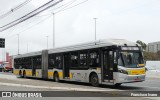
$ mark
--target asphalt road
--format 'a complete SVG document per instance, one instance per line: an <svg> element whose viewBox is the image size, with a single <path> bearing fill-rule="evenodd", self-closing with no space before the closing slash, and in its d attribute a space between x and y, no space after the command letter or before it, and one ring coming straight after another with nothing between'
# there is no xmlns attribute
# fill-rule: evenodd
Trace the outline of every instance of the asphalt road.
<svg viewBox="0 0 160 100"><path fill-rule="evenodd" d="M146 78L146 80L144 82L134 83L123 84L120 89L124 90L122 89L126 90L124 89L128 90L127 89L131 90L135 90L150 91L160 91L160 78Z"/></svg>
<svg viewBox="0 0 160 100"><path fill-rule="evenodd" d="M50 86L61 87L67 87L76 88L78 87L86 89L90 89L107 90L113 90L111 89L121 90L142 91L160 91L160 78L145 78L147 79L143 82L134 83L130 83L122 84L122 86L117 88L118 87L116 87L112 85L100 85L100 87L96 88L98 87L93 87L89 84L76 82L69 82L63 81L57 84L58 83L51 81L53 80L45 80L29 78L25 79L21 78L18 78L11 73L7 73L1 72L0 75L1 81L3 78L3 83L4 82L6 81L7 83L10 82L17 83L31 85L49 86L52 87ZM9 81L4 80L4 79L6 79Z"/></svg>
<svg viewBox="0 0 160 100"><path fill-rule="evenodd" d="M23 91L27 91L24 93L39 93L41 94L37 97L35 97L33 98L32 96L32 99L37 100L51 100L49 99L54 100L52 99L57 100L72 100L70 99L79 100L136 100L134 99L139 100L159 100L159 98L151 97L137 97L139 98L135 97L115 97L118 95L113 94L112 93L113 97L109 97L112 95L108 93L105 93L105 96L103 92L102 94L100 93L84 92L79 92L71 91L73 92L65 91L67 92L63 91L54 91L56 92L52 91L50 92L51 91L46 91L46 88L45 90L47 93L44 92L44 89L40 89L21 87L17 87L19 88L12 86L6 86L0 85L0 90L4 92L15 91L15 90L18 92L10 92L12 96L10 97L0 97L0 99L11 100L27 100L31 98L21 97L22 96L18 97L16 97L18 96L14 94L17 93L23 93ZM51 93L49 94L53 96L51 97L47 97L42 94L48 94ZM95 95L98 97L93 97L91 96ZM89 95L89 97L87 96L86 98L86 95ZM77 95L77 97L74 96ZM84 94L84 98L83 96ZM27 92L28 91L30 92ZM39 92L40 91L42 92ZM68 97L65 97L66 96Z"/></svg>
<svg viewBox="0 0 160 100"><path fill-rule="evenodd" d="M120 95L115 95L113 91L114 91L121 93L123 94L121 96L125 96L125 92L124 94L121 92L125 90L128 91L160 91L160 79L154 78L146 78L146 81L138 83L130 83L124 84L120 87L118 88L111 85L102 85L99 87L93 87L89 84L76 82L69 82L63 81L59 83L54 82L51 80L45 80L29 78L23 79L25 78L18 78L11 73L2 73L4 72L0 73L0 90L3 91L95 91L99 94L93 94L89 92L83 92L76 94L74 94L80 97L84 95L84 97L87 95L93 95L102 98L97 98L100 100L106 100L105 96L119 96ZM73 93L62 92L57 93L58 94L64 96L66 96L66 94L71 97L74 96ZM87 97L83 100L90 100L90 98L97 100L96 97ZM147 99L145 98L145 100L146 100L155 99L155 98L148 98L147 96ZM120 97L122 98L119 100L128 100L128 99ZM143 100L144 98L139 98L139 100ZM133 96L130 100L135 99ZM77 98L79 99L77 100L81 100L81 98ZM57 94L55 93L51 93L56 95ZM108 93L107 91L112 91ZM110 98L111 100L114 98ZM157 99L159 100L159 98L156 98ZM102 94L100 93L104 93ZM105 95L104 94L105 93Z"/></svg>

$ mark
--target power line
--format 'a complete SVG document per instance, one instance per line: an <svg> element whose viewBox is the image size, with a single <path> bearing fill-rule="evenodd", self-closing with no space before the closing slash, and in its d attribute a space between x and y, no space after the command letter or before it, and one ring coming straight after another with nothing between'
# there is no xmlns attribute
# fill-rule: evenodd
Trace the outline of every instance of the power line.
<svg viewBox="0 0 160 100"><path fill-rule="evenodd" d="M50 3L53 3L54 0L52 0L39 7L36 9L27 14L1 27L0 28L6 27L7 26L15 22L17 24L20 23L19 20L23 19L22 21L24 21L27 20L28 18L32 17L49 8L51 5L46 8L45 8L46 5L49 5ZM56 3L52 4L52 7ZM37 10L42 9L40 11ZM28 17L25 19L25 17ZM36 13L36 11L38 12ZM33 14L35 12L35 14ZM62 0L59 0L62 1ZM43 7L44 7L44 8ZM24 19L23 18L24 18ZM13 25L14 25L14 24Z"/></svg>
<svg viewBox="0 0 160 100"><path fill-rule="evenodd" d="M32 28L38 24L42 23L43 22L53 16L51 15L47 17L33 25L22 31L15 34L19 34L28 30ZM79 3L68 8L64 9L65 7L60 10L54 13L59 13L59 12L67 10L77 6L88 1L89 0L84 0L86 1L83 1ZM15 35L12 35L7 37L5 38L7 39L14 36ZM60 7L55 8L58 9ZM67 4L69 3L65 3ZM71 2L71 4L72 4L72 3ZM64 6L64 5L63 4L63 6ZM69 6L70 5L68 5L68 6ZM62 7L62 6L61 5L61 7ZM47 15L48 15L48 14L47 13ZM44 16L44 15L43 14L43 16Z"/></svg>
<svg viewBox="0 0 160 100"><path fill-rule="evenodd" d="M68 2L58 7L54 8L54 10L58 9L64 6L69 4L72 4L72 2L77 0L74 0L70 2ZM35 26L33 25L30 27L18 33L19 34L23 32L26 30L27 31L28 29L30 29ZM43 19L42 20L36 24L35 24L36 25L42 22L41 21L43 22L44 21L51 17L47 17L47 18ZM49 14L51 14L50 12L49 14L41 15L40 16L34 16L34 17L43 17L43 16L49 16ZM9 32L9 34L12 33L15 30L15 28L13 30L11 30L11 32ZM28 26L28 24L27 25L24 25L24 26ZM34 19L33 21L35 21ZM51 10L48 10L51 11ZM10 35L13 36L13 35ZM52 9L53 10L53 9ZM30 24L30 23L29 24ZM22 26L23 27L23 26ZM8 37L8 36L7 36ZM10 37L10 36L9 37ZM6 38L6 37L5 38Z"/></svg>
<svg viewBox="0 0 160 100"><path fill-rule="evenodd" d="M42 12L48 9L53 6L54 6L59 3L63 1L64 0L60 0L56 2L53 1L55 0L52 0L48 2L34 10L27 14L23 16L22 17L15 20L1 27L0 28L4 28L0 30L0 32L4 31L14 26L15 26L15 25L27 20L28 19L29 19Z"/></svg>
<svg viewBox="0 0 160 100"><path fill-rule="evenodd" d="M20 24L15 25L13 28L10 29L13 29L5 33L4 32L0 34L3 35L0 37L5 37L5 39L8 35L9 37L9 34L13 33L13 31L14 31L18 28L16 27ZM40 16L36 16L39 18L36 18L33 20L32 21L33 24L33 22L35 22L39 21ZM19 26L22 28L23 27L29 26L27 25L31 24L31 23L31 22L30 22L28 23L27 23L24 25ZM44 16L48 16L50 15L46 15ZM43 17L43 16L42 15L42 17ZM19 29L20 29L20 28L19 28Z"/></svg>
<svg viewBox="0 0 160 100"><path fill-rule="evenodd" d="M60 10L54 13L58 13L72 8L80 5L88 1L89 0L84 0L86 1L83 1L79 3L72 6L65 9Z"/></svg>
<svg viewBox="0 0 160 100"><path fill-rule="evenodd" d="M4 14L0 16L0 19L2 19L6 17L15 11L21 8L33 0L26 0L26 1L20 4L14 8L13 8L8 12L7 12Z"/></svg>
<svg viewBox="0 0 160 100"><path fill-rule="evenodd" d="M26 29L25 29L20 32L16 33L17 34L19 34L28 30L32 28L38 24L39 24L51 17L51 14L50 16L42 20L31 26ZM15 34L7 37L4 37L7 39L14 36Z"/></svg>
<svg viewBox="0 0 160 100"><path fill-rule="evenodd" d="M10 34L14 32L12 31L15 31L16 30L18 25L15 25L15 27L13 27L13 29L7 33L2 35L4 36L5 37ZM23 26L22 25L22 27L23 27Z"/></svg>
<svg viewBox="0 0 160 100"><path fill-rule="evenodd" d="M60 10L64 10L64 9L72 4L78 0L73 0L67 4L63 5L64 7ZM54 14L57 13L56 11Z"/></svg>

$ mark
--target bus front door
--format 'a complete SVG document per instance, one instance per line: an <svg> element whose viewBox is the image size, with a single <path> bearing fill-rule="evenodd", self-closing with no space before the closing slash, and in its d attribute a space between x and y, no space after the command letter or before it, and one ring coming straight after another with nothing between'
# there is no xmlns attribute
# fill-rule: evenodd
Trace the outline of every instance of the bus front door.
<svg viewBox="0 0 160 100"><path fill-rule="evenodd" d="M70 55L68 54L64 54L64 58L63 61L64 59L63 72L63 77L65 78L69 78L69 66L70 62L69 64L70 59Z"/></svg>
<svg viewBox="0 0 160 100"><path fill-rule="evenodd" d="M113 53L114 55L113 51L108 51L110 50L106 51L103 51L103 68L102 73L103 71L103 76L102 81L106 81L107 80L108 82L112 82L109 80L113 80L113 70L114 62L114 58Z"/></svg>
<svg viewBox="0 0 160 100"><path fill-rule="evenodd" d="M35 76L36 72L36 67L34 61L34 59L32 59L32 76Z"/></svg>

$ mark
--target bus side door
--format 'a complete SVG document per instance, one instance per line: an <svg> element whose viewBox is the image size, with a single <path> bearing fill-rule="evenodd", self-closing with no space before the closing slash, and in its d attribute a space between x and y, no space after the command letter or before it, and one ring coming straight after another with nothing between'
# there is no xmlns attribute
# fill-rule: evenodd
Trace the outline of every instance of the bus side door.
<svg viewBox="0 0 160 100"><path fill-rule="evenodd" d="M102 55L103 57L102 56L103 60L102 59L103 63L103 66L102 71L103 75L101 76L103 76L102 80L103 79L102 81L107 80L113 80L113 73L114 59L114 52L111 50L104 50Z"/></svg>
<svg viewBox="0 0 160 100"><path fill-rule="evenodd" d="M69 73L70 61L70 54L69 53L65 53L63 56L63 61L64 59L63 63L64 61L63 70L63 76L64 78L68 78L69 77Z"/></svg>

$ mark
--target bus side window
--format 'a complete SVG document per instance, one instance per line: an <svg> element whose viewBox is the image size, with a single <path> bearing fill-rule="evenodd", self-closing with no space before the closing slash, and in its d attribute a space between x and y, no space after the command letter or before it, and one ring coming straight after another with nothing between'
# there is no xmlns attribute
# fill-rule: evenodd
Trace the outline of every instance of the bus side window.
<svg viewBox="0 0 160 100"><path fill-rule="evenodd" d="M30 56L28 59L29 67L27 68L31 69L32 67L32 58Z"/></svg>
<svg viewBox="0 0 160 100"><path fill-rule="evenodd" d="M88 59L87 55L87 51L80 51L80 55L79 53L80 57L80 67L87 67L87 57Z"/></svg>
<svg viewBox="0 0 160 100"><path fill-rule="evenodd" d="M59 55L58 54L55 58L55 67L58 68L62 68L61 63L61 56Z"/></svg>
<svg viewBox="0 0 160 100"><path fill-rule="evenodd" d="M41 69L41 60L42 62L41 57L40 55L37 62L38 64L38 69Z"/></svg>
<svg viewBox="0 0 160 100"><path fill-rule="evenodd" d="M98 50L92 50L94 51L90 51L89 56L90 61L89 62L90 67L99 67L99 62L100 64L99 57L100 59Z"/></svg>
<svg viewBox="0 0 160 100"><path fill-rule="evenodd" d="M49 60L48 64L49 64L48 68L51 69L55 68L55 55L54 54L50 54L49 57L48 62Z"/></svg>
<svg viewBox="0 0 160 100"><path fill-rule="evenodd" d="M78 52L74 52L72 53L71 54L71 67L78 67Z"/></svg>
<svg viewBox="0 0 160 100"><path fill-rule="evenodd" d="M18 59L14 59L14 68L17 69L18 69Z"/></svg>
<svg viewBox="0 0 160 100"><path fill-rule="evenodd" d="M35 65L36 69L41 69L41 56L37 56L36 58L35 56Z"/></svg>

